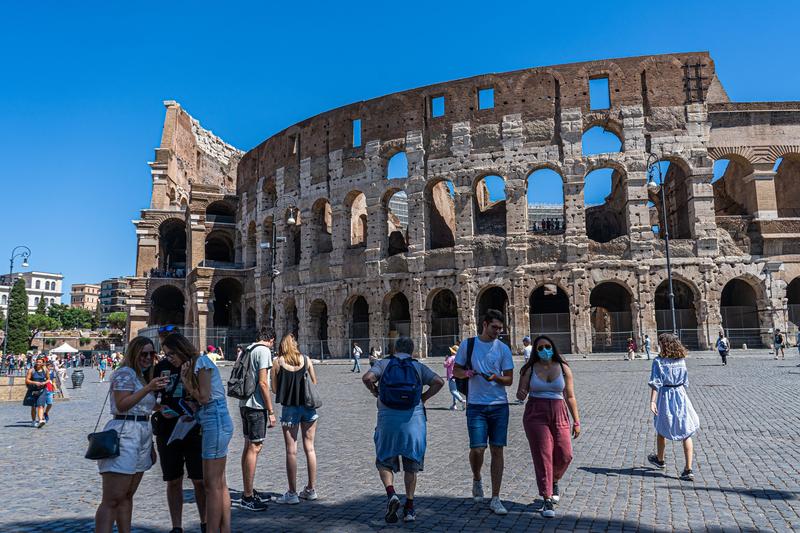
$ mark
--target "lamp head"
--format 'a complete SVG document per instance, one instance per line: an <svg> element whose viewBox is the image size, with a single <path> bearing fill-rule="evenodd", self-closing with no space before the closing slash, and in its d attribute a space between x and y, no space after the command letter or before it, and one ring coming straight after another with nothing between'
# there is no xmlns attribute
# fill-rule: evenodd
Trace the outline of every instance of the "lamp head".
<svg viewBox="0 0 800 533"><path fill-rule="evenodd" d="M24 268L28 268L29 266L29 264L27 260L27 256L23 256L23 261L21 265Z"/></svg>
<svg viewBox="0 0 800 533"><path fill-rule="evenodd" d="M296 221L296 220L294 217L293 213L290 212L289 218L287 219L287 223L290 225L295 225Z"/></svg>

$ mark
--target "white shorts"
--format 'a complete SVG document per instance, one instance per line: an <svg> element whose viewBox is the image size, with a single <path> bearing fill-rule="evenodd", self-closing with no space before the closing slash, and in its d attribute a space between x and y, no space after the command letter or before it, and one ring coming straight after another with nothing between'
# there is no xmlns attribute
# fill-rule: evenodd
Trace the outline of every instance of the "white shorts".
<svg viewBox="0 0 800 533"><path fill-rule="evenodd" d="M105 426L105 430L114 429L118 431L122 430L120 441L120 455L114 458L98 460L98 466L100 474L108 472L131 475L149 470L153 464L151 452L153 446L152 429L150 422L127 421L111 419Z"/></svg>

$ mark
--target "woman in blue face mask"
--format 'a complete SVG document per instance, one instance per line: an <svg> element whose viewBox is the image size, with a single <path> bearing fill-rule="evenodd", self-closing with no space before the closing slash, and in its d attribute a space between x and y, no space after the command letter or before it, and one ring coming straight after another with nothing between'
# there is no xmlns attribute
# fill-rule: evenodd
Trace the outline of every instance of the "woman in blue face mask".
<svg viewBox="0 0 800 533"><path fill-rule="evenodd" d="M559 482L573 458L570 437L577 438L581 432L577 402L574 395L572 371L550 338L542 335L534 339L531 359L521 368L517 396L519 400L528 399L523 419L523 425L529 442L539 493L542 498L541 513L545 518L555 517L554 505L560 500ZM572 416L572 424L567 409Z"/></svg>

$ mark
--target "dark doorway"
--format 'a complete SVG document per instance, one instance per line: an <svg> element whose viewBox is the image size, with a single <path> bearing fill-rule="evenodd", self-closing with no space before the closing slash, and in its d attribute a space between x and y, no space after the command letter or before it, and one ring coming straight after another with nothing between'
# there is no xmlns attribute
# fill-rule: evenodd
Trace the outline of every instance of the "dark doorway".
<svg viewBox="0 0 800 533"><path fill-rule="evenodd" d="M762 347L761 333L756 292L750 284L741 279L733 279L727 283L723 289L721 299L721 311L723 327L732 347L741 347L744 343L750 348L757 348Z"/></svg>
<svg viewBox="0 0 800 533"><path fill-rule="evenodd" d="M590 297L592 332L592 352L626 352L628 338L634 337L630 295L626 289L617 283L607 282L598 285L592 291Z"/></svg>
<svg viewBox="0 0 800 533"><path fill-rule="evenodd" d="M554 284L545 284L532 292L529 300L530 328L531 339L543 334L549 336L556 345L561 353L571 353L571 338L569 300L568 296L561 288Z"/></svg>
<svg viewBox="0 0 800 533"><path fill-rule="evenodd" d="M171 285L164 285L155 290L151 297L150 316L149 314L148 325L184 325L184 310L185 306L184 297L182 291L176 287Z"/></svg>

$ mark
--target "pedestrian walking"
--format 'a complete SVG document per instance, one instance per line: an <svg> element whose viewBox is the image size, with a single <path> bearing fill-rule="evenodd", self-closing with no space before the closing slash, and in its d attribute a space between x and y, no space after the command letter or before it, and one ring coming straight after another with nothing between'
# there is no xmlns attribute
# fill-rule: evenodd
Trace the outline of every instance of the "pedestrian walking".
<svg viewBox="0 0 800 533"><path fill-rule="evenodd" d="M629 361L634 359L637 347L636 346L636 342L630 336L627 340L627 353L625 359Z"/></svg>
<svg viewBox="0 0 800 533"><path fill-rule="evenodd" d="M316 491L317 460L314 446L318 415L316 409L307 405L306 399L308 383L317 384L316 372L310 359L300 353L295 338L291 333L283 337L280 347L281 354L276 360L272 370L272 387L276 397L276 402L282 405L280 422L282 426L286 452L286 467L289 490L275 501L281 504L298 504L300 499L314 500L318 498ZM298 495L296 488L297 466L297 442L298 428L301 432L308 473L308 483Z"/></svg>
<svg viewBox="0 0 800 533"><path fill-rule="evenodd" d="M648 461L662 470L665 468L665 453L666 439L674 441L682 441L685 459L685 467L679 478L689 481L694 479L692 468L693 464L693 447L692 436L699 428L699 418L694 409L686 391L688 384L688 372L685 361L687 351L675 334L663 333L658 338L661 350L660 355L653 360L649 385L651 389L650 409L654 416L654 426L657 433L657 453L648 455Z"/></svg>
<svg viewBox="0 0 800 533"><path fill-rule="evenodd" d="M468 378L467 405L466 414L470 444L469 460L473 476L472 496L475 502L483 502L484 498L481 472L487 443L491 453L491 493L490 508L495 514L506 515L507 511L500 500L500 492L504 468L504 448L507 443L509 412L506 388L513 384L513 359L510 349L498 338L504 327L504 316L499 310L488 309L482 318L482 329L479 336L462 341L457 351L453 375L460 379Z"/></svg>
<svg viewBox="0 0 800 533"><path fill-rule="evenodd" d="M47 368L48 381L46 382L44 396L45 394L45 402L44 419L46 423L50 423L50 412L53 406L55 392L61 387L56 385L60 382L60 378L53 362L48 362L46 366Z"/></svg>
<svg viewBox="0 0 800 533"><path fill-rule="evenodd" d="M528 399L522 423L529 443L539 494L542 499L539 508L544 518L553 518L555 514L554 505L560 502L559 483L572 460L571 438L577 438L581 431L577 402L574 392L572 371L553 341L548 337L543 335L536 338L533 343L535 347L530 360L520 369L520 380L516 395L519 400Z"/></svg>
<svg viewBox="0 0 800 533"><path fill-rule="evenodd" d="M206 519L208 531L229 533L231 526L230 518L231 504L225 474L225 469L228 447L233 431L233 424L226 405L226 395L217 366L205 355L200 353L187 338L178 333L172 333L163 340L162 346L167 356L174 358L174 363L181 363L181 380L184 387L197 405L194 414L202 429L202 441L203 479L206 495Z"/></svg>
<svg viewBox="0 0 800 533"><path fill-rule="evenodd" d="M533 348L531 341L531 336L526 336L522 338L523 346L522 353L524 364L528 362L531 356Z"/></svg>
<svg viewBox="0 0 800 533"><path fill-rule="evenodd" d="M156 459L152 441L152 429L150 423L150 416L156 404L155 392L164 388L169 378L152 378L152 362L156 352L151 340L139 335L130 342L119 370L113 373L109 389L110 408L113 418L106 424L104 431L115 429L119 437L119 456L98 460L98 468L102 478L102 499L95 515L95 530L99 533L112 533L115 522L119 532L130 532L133 507L133 498L145 471L151 468Z"/></svg>
<svg viewBox="0 0 800 533"><path fill-rule="evenodd" d="M446 372L446 377L448 388L452 398L452 405L450 406L450 410L457 411L459 402L466 410L466 402L464 398L458 390L457 383L453 374L453 370L455 363L455 356L458 349L458 345L454 345L449 348L449 354L446 358L443 364Z"/></svg>
<svg viewBox="0 0 800 533"><path fill-rule="evenodd" d="M377 399L378 414L374 435L376 454L375 464L387 495L387 506L384 518L387 523L397 523L400 500L394 488L394 474L400 471L401 465L404 473L405 499L403 510L403 522L414 522L416 518L414 500L418 473L423 471L426 448L427 423L424 404L442 388L445 381L429 368L413 358L414 344L410 338L401 336L395 341L395 354L377 362L362 378L364 384ZM423 386L429 387L423 392Z"/></svg>
<svg viewBox="0 0 800 533"><path fill-rule="evenodd" d="M98 369L100 382L104 382L108 364L108 362L105 355L101 354L98 364Z"/></svg>
<svg viewBox="0 0 800 533"><path fill-rule="evenodd" d="M205 532L206 524L205 512L206 498L203 482L202 457L202 440L200 426L196 425L182 438L168 442L181 416L188 416L183 407L190 399L180 379L180 361L174 357L165 357L155 365L153 377L167 377L168 382L160 396L160 404L151 419L163 479L166 483L166 494L172 529L169 533L182 533L183 499L184 472L191 482L194 490L194 497L201 524L201 530Z"/></svg>
<svg viewBox="0 0 800 533"><path fill-rule="evenodd" d="M730 345L729 341L722 331L720 330L718 338L716 342L716 348L720 355L722 360L722 365L725 366L727 365L727 356L729 355Z"/></svg>
<svg viewBox="0 0 800 533"><path fill-rule="evenodd" d="M647 360L651 360L651 340L647 334L644 337L644 342L643 342Z"/></svg>
<svg viewBox="0 0 800 533"><path fill-rule="evenodd" d="M40 428L44 426L46 422L44 415L46 404L46 386L50 382L44 356L40 356L35 359L33 368L28 370L25 379L27 389L22 405L31 407L31 425L36 428Z"/></svg>
<svg viewBox="0 0 800 533"><path fill-rule="evenodd" d="M775 360L777 360L779 355L780 355L781 360L785 360L785 338L780 329L776 327L774 337L774 342Z"/></svg>
<svg viewBox="0 0 800 533"><path fill-rule="evenodd" d="M270 389L270 371L273 365L272 354L275 337L273 327L264 327L259 332L257 342L248 346L236 363L245 366L245 371L249 373L248 379L254 384L254 390L248 397L239 401L240 412L244 437L244 446L241 462L242 466L243 492L239 504L242 509L253 511L263 511L267 508L266 503L270 498L266 495L258 492L254 487L254 482L258 457L261 452L268 428L275 428L276 422Z"/></svg>
<svg viewBox="0 0 800 533"><path fill-rule="evenodd" d="M360 358L363 352L357 342L353 342L352 357L354 364L351 372L355 372L360 373L361 371L360 362Z"/></svg>

